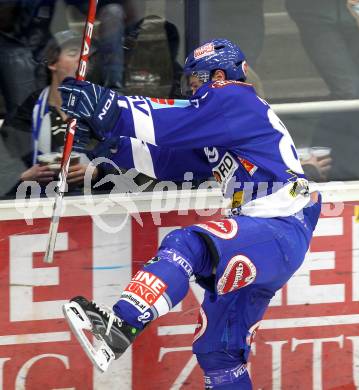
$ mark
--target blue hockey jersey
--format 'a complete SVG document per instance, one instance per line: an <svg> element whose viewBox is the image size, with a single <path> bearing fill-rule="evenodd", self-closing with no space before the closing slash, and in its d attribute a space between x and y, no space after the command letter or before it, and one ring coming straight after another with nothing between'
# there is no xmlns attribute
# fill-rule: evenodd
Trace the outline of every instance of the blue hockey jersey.
<svg viewBox="0 0 359 390"><path fill-rule="evenodd" d="M123 109L120 118L109 136L121 136L118 151L113 159L118 165L127 168L135 168L139 171L155 178L163 180L183 180L184 173L193 172L194 178L201 179L213 176L221 186L223 194L232 200L230 207L245 215L264 217L289 216L299 211L309 203L308 183L305 177L291 137L288 131L266 101L257 96L254 89L250 84L234 81L219 81L212 83L207 83L200 87L192 98L188 100L157 99L138 96L120 96L116 104Z"/></svg>

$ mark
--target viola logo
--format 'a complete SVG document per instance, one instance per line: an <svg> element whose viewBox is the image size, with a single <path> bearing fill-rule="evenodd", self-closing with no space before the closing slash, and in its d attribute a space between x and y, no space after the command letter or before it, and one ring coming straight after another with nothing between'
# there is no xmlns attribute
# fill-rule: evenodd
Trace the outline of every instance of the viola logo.
<svg viewBox="0 0 359 390"><path fill-rule="evenodd" d="M221 219L223 220L213 221L209 221L203 224L198 224L196 225L218 237L224 239L231 239L236 236L236 235L238 231L238 227L237 222L233 219Z"/></svg>

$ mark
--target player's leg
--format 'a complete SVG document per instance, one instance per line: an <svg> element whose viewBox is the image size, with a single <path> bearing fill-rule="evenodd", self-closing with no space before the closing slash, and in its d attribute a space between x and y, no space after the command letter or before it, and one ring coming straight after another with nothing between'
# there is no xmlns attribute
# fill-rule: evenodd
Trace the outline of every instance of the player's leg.
<svg viewBox="0 0 359 390"><path fill-rule="evenodd" d="M120 356L135 339L147 323L167 313L186 296L189 288L189 279L193 274L200 275L204 278L211 275L213 270L212 257L210 251L205 242L199 234L189 229L184 228L173 231L165 237L155 257L146 263L134 276L121 295L120 300L113 306L113 311L99 306L83 297L76 297L64 306L64 313L69 322L72 329L92 361L96 364L99 369L105 371L110 361ZM96 351L84 335L83 328L91 331L102 343L100 349Z"/></svg>
<svg viewBox="0 0 359 390"><path fill-rule="evenodd" d="M164 238L154 258L147 262L136 274L123 292L120 299L114 306L115 313L132 325L141 329L149 322L167 313L186 296L189 286L189 280L192 275L200 275L204 276L211 275L213 267L210 253L204 241L199 234L187 228L174 230Z"/></svg>
<svg viewBox="0 0 359 390"><path fill-rule="evenodd" d="M207 235L221 255L216 270L216 277L211 289L206 294L200 312L200 318L194 340L193 350L204 373L207 389L229 390L236 389L250 390L252 386L246 367L252 341L262 318L275 292L284 285L303 261L308 245L308 239L311 234L310 222L307 218L303 227L309 231L303 230L292 218L272 219L250 218L241 216L228 220L211 222L192 228Z"/></svg>
<svg viewBox="0 0 359 390"><path fill-rule="evenodd" d="M252 390L252 383L247 369L247 365L252 343L262 318L274 293L268 289L251 285L225 295L216 299L212 293L207 292L201 307L199 321L193 343L193 351L196 355L199 364L203 371L206 389L225 390L239 389L244 390Z"/></svg>
<svg viewBox="0 0 359 390"><path fill-rule="evenodd" d="M203 371L204 375L205 389L232 390L236 389L247 390L252 389L251 380L248 373L245 350L243 345L235 335L245 334L245 331L238 328L238 324L236 317L240 315L240 312L236 312L239 295L236 293L229 294L219 300L214 298L213 293L206 291L204 300L201 306L199 319L194 338L193 348L199 364Z"/></svg>

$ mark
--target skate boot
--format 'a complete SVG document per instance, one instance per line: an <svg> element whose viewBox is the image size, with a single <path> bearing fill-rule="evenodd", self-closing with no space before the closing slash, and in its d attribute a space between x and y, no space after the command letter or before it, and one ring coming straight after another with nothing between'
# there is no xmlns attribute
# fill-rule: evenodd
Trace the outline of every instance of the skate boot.
<svg viewBox="0 0 359 390"><path fill-rule="evenodd" d="M94 302L90 301L83 297L77 296L67 303L63 305L63 312L73 332L90 359L100 371L105 372L112 361L119 358L132 343L142 330L133 327L115 315L110 308L101 307ZM99 347L95 348L86 335L84 329L93 334L99 342Z"/></svg>

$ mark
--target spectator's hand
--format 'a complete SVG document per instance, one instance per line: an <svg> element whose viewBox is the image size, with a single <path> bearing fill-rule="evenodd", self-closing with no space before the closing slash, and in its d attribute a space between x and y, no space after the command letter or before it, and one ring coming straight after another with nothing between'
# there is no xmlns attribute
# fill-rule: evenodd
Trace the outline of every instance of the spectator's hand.
<svg viewBox="0 0 359 390"><path fill-rule="evenodd" d="M55 174L55 172L51 170L48 166L41 166L37 164L36 164L30 168L22 173L20 177L21 181L36 181L40 183L48 183L54 180Z"/></svg>
<svg viewBox="0 0 359 390"><path fill-rule="evenodd" d="M359 25L359 13L354 10L353 7L354 6L359 6L359 0L347 0L347 6L349 11L357 21Z"/></svg>
<svg viewBox="0 0 359 390"><path fill-rule="evenodd" d="M309 165L315 168L318 173L319 177L322 181L326 181L328 178L328 174L330 170L332 167L332 158L328 156L321 157L317 157L312 155L308 160L302 161L302 165L305 166L305 165Z"/></svg>
<svg viewBox="0 0 359 390"><path fill-rule="evenodd" d="M75 165L69 166L69 169L67 179L67 183L70 184L83 184L86 171L88 164L77 164ZM98 170L95 166L94 171L94 172L92 176L92 180L96 179L98 175Z"/></svg>
<svg viewBox="0 0 359 390"><path fill-rule="evenodd" d="M78 119L80 129L82 123L87 124L92 130L96 134L101 138L105 138L107 134L112 131L121 113L122 108L119 107L117 103L119 95L111 90L89 82L77 80L69 77L64 79L62 85L58 88L61 93L63 103L61 108L65 113L71 117Z"/></svg>
<svg viewBox="0 0 359 390"><path fill-rule="evenodd" d="M347 5L350 6L356 5L359 4L359 0L347 0Z"/></svg>

